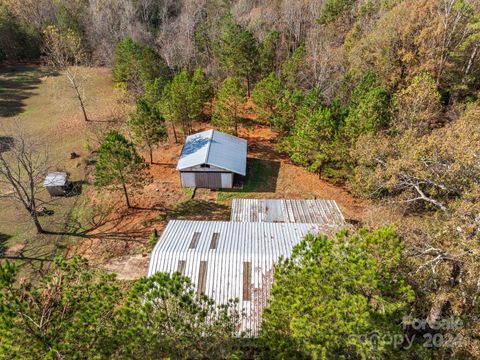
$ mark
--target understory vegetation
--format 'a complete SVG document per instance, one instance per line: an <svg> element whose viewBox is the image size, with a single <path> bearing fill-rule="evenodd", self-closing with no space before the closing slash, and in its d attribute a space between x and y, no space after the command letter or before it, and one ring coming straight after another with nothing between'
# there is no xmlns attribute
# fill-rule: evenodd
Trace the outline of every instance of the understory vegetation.
<svg viewBox="0 0 480 360"><path fill-rule="evenodd" d="M0 2L0 62L44 60L66 74L76 92L86 122L87 114L73 67L96 65L110 66L115 83L129 103L137 104L126 126L134 141L117 132L107 132L100 147L97 168L97 186L122 189L129 207L128 189L148 180L140 175L148 166L136 151L136 146L148 148L153 163L152 149L171 135L177 143L191 133L195 121L209 122L227 132L237 135L245 118L270 127L277 133L276 148L294 163L346 188L358 197L372 201L378 208L364 223L370 228L328 237L308 237L276 269L272 303L265 314L265 328L257 347L260 356L310 358L480 358L479 328L480 258L480 3L475 0L302 0L210 0L158 1L108 0L101 2L40 0L35 2L7 0ZM1 268L0 317L0 354L8 359L10 350L16 357L81 358L80 349L88 343L91 354L119 357L206 357L213 350L218 357L236 357L238 349L224 335L233 333L225 308L214 327L191 328L190 319L213 317L211 305L193 298L187 280L176 277L141 281L125 292L106 274L94 279L81 263L69 264L60 261L43 284L14 284L15 269L9 265ZM161 280L174 290L173 303L188 301L183 324L171 324L182 343L154 337L162 331L150 328L152 315L164 322L164 309L151 314L139 299L157 289L151 284ZM426 320L430 331L440 320L451 317L462 320L461 341L425 348L421 334L403 321L404 316ZM392 348L392 344L359 342L349 334L418 334L414 346ZM105 290L98 299L90 299L75 281L84 281ZM94 303L76 316L76 305L59 310L71 298ZM58 280L64 272L74 280L68 286ZM51 320L38 327L46 310ZM115 339L115 345L104 345L101 339ZM114 322L95 327L105 317ZM87 332L86 322L100 334ZM126 333L134 343L122 343ZM68 269L81 267L80 276ZM126 314L131 314L132 324L125 323ZM53 291L51 286L61 286L62 293Z"/></svg>

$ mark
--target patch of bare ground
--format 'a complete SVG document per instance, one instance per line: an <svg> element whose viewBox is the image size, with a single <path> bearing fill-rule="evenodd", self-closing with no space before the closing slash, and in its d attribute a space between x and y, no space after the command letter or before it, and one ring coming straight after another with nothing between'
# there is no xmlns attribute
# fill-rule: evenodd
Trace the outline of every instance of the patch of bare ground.
<svg viewBox="0 0 480 360"><path fill-rule="evenodd" d="M131 191L131 198L134 208L130 209L126 208L122 194L117 192L98 192L91 188L87 193L90 198L92 207L106 207L110 210L103 223L88 233L89 237L69 249L69 255L77 254L87 257L93 263L117 274L121 279L131 279L146 275L152 245L148 241L150 234L155 231L160 235L169 219L215 220L229 220L230 210L228 203L216 201L218 192L198 188L193 201L190 193L181 188L176 165L182 147L181 143L169 143L161 146L154 153L154 163L150 168L150 173L154 181L142 189ZM252 193L251 196L266 198L320 198L336 200L347 219L362 220L370 204L356 199L343 188L335 186L294 164L285 156L276 151L277 134L268 127L256 124L251 124L241 129L240 136L248 140L248 157L260 160L278 163L277 173L270 191ZM195 130L200 131L211 127L207 124L201 123L195 125Z"/></svg>
<svg viewBox="0 0 480 360"><path fill-rule="evenodd" d="M86 195L90 197L90 204L91 208L107 209L108 213L103 221L86 235L90 236L76 244L69 251L70 256L74 254L85 256L95 263L105 262L105 258L120 256L130 253L144 250L149 236L154 230L161 231L165 224L162 220L155 221L151 219L159 218L176 204L186 200L187 196L180 186L179 177L175 169L177 156L181 148L181 144L165 144L154 152L154 163L150 167L151 182L142 189L129 189L133 209L127 209L122 193L118 192L100 191L90 188Z"/></svg>
<svg viewBox="0 0 480 360"><path fill-rule="evenodd" d="M344 188L339 186L334 185L321 178L316 174L309 172L303 168L292 163L290 159L276 150L275 145L278 140L278 135L267 126L257 125L252 125L251 127L242 129L240 136L248 140L248 156L262 160L277 161L279 169L274 191L270 192L264 192L256 194L258 197L273 198L282 198L301 199L310 198L331 199L336 201L347 219L359 221L363 219L365 212L371 205L369 202L356 198Z"/></svg>
<svg viewBox="0 0 480 360"><path fill-rule="evenodd" d="M24 249L25 245L20 243L17 243L7 248L4 253L5 256L14 256L18 254Z"/></svg>
<svg viewBox="0 0 480 360"><path fill-rule="evenodd" d="M118 279L125 280L134 280L146 275L148 268L150 258L145 251L144 253L140 254L121 256L109 260L103 267L106 271L112 272L116 274Z"/></svg>

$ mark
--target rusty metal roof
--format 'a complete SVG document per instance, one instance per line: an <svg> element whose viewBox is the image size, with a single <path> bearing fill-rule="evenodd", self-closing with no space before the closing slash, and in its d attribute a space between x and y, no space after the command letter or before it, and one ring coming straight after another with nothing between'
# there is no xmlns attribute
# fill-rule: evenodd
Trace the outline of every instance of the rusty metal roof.
<svg viewBox="0 0 480 360"><path fill-rule="evenodd" d="M274 222L297 223L334 224L342 225L346 222L337 204L334 200L322 200L318 199L306 200L280 199L234 199L232 203L231 217L231 221L240 222Z"/></svg>
<svg viewBox="0 0 480 360"><path fill-rule="evenodd" d="M234 222L174 220L169 222L153 251L150 262L148 277L159 271L170 273L178 271L191 279L197 292L202 292L214 300L218 304L226 304L228 300L237 298L239 302L239 309L245 309L246 317L242 322L239 332L245 332L251 336L256 336L260 328L263 308L266 304L273 279L273 266L281 256L286 257L290 255L293 247L308 233L324 233L337 227L333 226L304 223Z"/></svg>

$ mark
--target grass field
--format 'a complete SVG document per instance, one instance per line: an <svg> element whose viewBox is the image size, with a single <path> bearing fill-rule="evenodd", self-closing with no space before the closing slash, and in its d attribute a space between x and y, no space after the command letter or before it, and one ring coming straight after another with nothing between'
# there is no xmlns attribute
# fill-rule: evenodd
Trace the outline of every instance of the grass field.
<svg viewBox="0 0 480 360"><path fill-rule="evenodd" d="M60 74L51 75L43 67L33 66L5 67L0 72L0 135L7 135L14 123L19 124L29 135L38 139L48 147L50 169L68 171L72 181L81 181L84 177L87 133L88 129L82 121L77 101L64 76ZM37 236L25 210L10 200L0 199L0 232L3 249L10 248L24 256L44 256L65 249L68 239L64 237ZM112 104L116 102L108 69L83 69L85 81L84 85L87 108L92 118L100 118L111 112ZM53 216L44 217L40 220L49 231L63 231L70 218L72 211L78 203L84 202L83 195L70 197L60 198L48 204L48 209L55 211ZM71 151L81 155L79 159L70 159ZM51 200L45 192L42 196L46 200Z"/></svg>
<svg viewBox="0 0 480 360"><path fill-rule="evenodd" d="M269 193L276 193L276 185L278 177L280 165L280 162L255 158L248 159L247 172L247 176L241 189L237 189L218 191L217 200L221 202L232 200L233 198L248 197L263 197L268 196Z"/></svg>

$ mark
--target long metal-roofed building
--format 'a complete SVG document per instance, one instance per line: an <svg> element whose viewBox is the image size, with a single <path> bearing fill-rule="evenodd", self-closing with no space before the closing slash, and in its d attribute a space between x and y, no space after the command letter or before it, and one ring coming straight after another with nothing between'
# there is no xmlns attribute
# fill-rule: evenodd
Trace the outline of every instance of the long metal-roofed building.
<svg viewBox="0 0 480 360"><path fill-rule="evenodd" d="M234 199L232 203L231 217L231 221L238 222L271 222L300 223L333 224L343 225L345 220L337 204L334 200L313 199L304 200L288 199Z"/></svg>
<svg viewBox="0 0 480 360"><path fill-rule="evenodd" d="M196 289L197 294L206 294L218 304L225 304L231 299L239 299L239 310L244 309L246 316L237 332L256 337L260 329L262 316L262 309L266 305L273 279L273 266L281 256L286 257L290 255L294 245L298 243L309 233L325 233L337 226L302 223L234 222L174 220L169 222L152 253L148 274L150 276L157 272L180 273L190 278Z"/></svg>
<svg viewBox="0 0 480 360"><path fill-rule="evenodd" d="M247 141L237 137L214 130L207 130L187 137L177 165L177 169L180 173L181 181L183 187L195 187L215 189L226 188L232 188L235 174L242 176L246 176Z"/></svg>

